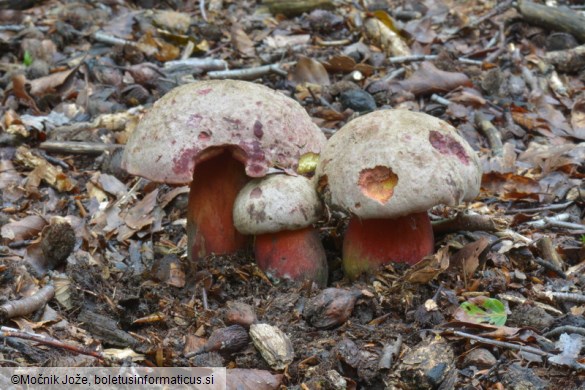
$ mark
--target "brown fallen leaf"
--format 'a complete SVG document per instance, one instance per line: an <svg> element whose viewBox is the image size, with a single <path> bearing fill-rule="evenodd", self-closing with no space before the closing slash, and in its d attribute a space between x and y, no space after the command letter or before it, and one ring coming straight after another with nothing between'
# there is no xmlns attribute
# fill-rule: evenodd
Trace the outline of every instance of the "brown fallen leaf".
<svg viewBox="0 0 585 390"><path fill-rule="evenodd" d="M304 56L299 56L297 64L293 73L289 76L290 80L298 84L307 83L321 85L330 85L330 81L328 73L324 66L320 62Z"/></svg>
<svg viewBox="0 0 585 390"><path fill-rule="evenodd" d="M482 237L478 240L466 245L451 257L451 268L463 271L463 276L465 280L469 280L473 275L479 264L479 256L489 244L489 239Z"/></svg>
<svg viewBox="0 0 585 390"><path fill-rule="evenodd" d="M30 215L20 220L7 223L1 227L0 234L4 242L9 242L20 241L30 239L37 236L42 230L47 223L45 219L36 215Z"/></svg>
<svg viewBox="0 0 585 390"><path fill-rule="evenodd" d="M155 207L158 194L158 188L149 193L140 201L135 204L128 212L123 221L131 228L135 230L139 230L153 222L155 217L151 214Z"/></svg>
<svg viewBox="0 0 585 390"><path fill-rule="evenodd" d="M232 24L231 33L231 41L234 46L240 54L245 57L254 57L256 54L254 43L239 24Z"/></svg>
<svg viewBox="0 0 585 390"><path fill-rule="evenodd" d="M73 77L79 68L80 67L75 67L75 68L68 70L54 73L47 76L41 77L31 81L31 94L35 96L42 96L51 93L53 93L60 89L66 89L66 85L69 80Z"/></svg>
<svg viewBox="0 0 585 390"><path fill-rule="evenodd" d="M434 255L427 256L407 270L403 278L407 282L418 284L426 284L432 280L447 269L450 263L449 246L448 245L441 247Z"/></svg>
<svg viewBox="0 0 585 390"><path fill-rule="evenodd" d="M471 81L464 73L456 72L449 72L437 69L432 63L426 61L421 63L420 68L411 75L408 79L394 83L393 92L398 92L401 90L410 92L416 96L427 95L434 93L443 93L451 91L458 87L465 86L472 87Z"/></svg>
<svg viewBox="0 0 585 390"><path fill-rule="evenodd" d="M31 95L27 92L26 87L26 77L22 74L18 74L12 77L12 90L14 94L18 99L21 103L29 107L33 110L36 115L40 115L41 113L35 101Z"/></svg>

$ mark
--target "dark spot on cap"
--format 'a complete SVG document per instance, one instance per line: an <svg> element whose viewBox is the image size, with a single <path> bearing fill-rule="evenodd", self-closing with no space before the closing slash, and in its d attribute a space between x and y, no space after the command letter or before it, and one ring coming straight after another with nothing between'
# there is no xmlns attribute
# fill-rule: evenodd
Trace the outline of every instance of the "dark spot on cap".
<svg viewBox="0 0 585 390"><path fill-rule="evenodd" d="M205 88L207 89L204 89L197 91L197 94L202 95L206 95L212 91L214 89L210 88Z"/></svg>
<svg viewBox="0 0 585 390"><path fill-rule="evenodd" d="M201 150L197 148L188 148L183 150L179 156L173 158L173 165L172 169L174 173L180 175L187 171L191 168L191 164L193 164L195 158Z"/></svg>
<svg viewBox="0 0 585 390"><path fill-rule="evenodd" d="M208 141L211 137L211 135L206 131L201 131L198 136L198 140L203 141Z"/></svg>
<svg viewBox="0 0 585 390"><path fill-rule="evenodd" d="M262 127L263 129L263 126L261 122L257 120L256 120L253 126L253 132L255 136L259 139L261 139L262 138L264 133Z"/></svg>
<svg viewBox="0 0 585 390"><path fill-rule="evenodd" d="M252 199L256 199L261 197L262 196L262 192L261 188L257 187L250 192L250 193L249 197Z"/></svg>
<svg viewBox="0 0 585 390"><path fill-rule="evenodd" d="M468 165L470 159L462 145L456 140L452 137L448 135L441 133L437 131L430 131L429 138L431 145L443 155L452 155L459 159L463 164Z"/></svg>

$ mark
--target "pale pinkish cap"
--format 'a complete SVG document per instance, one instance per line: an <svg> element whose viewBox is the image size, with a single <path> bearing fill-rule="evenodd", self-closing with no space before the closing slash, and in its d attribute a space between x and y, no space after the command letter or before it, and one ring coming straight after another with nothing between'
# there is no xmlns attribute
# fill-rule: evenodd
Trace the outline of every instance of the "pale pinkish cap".
<svg viewBox="0 0 585 390"><path fill-rule="evenodd" d="M262 177L273 167L295 170L297 166L299 157L306 153L320 153L326 142L324 134L313 122L302 106L292 99L280 93L261 85L248 82L231 80L215 80L187 84L173 89L154 104L153 108L145 114L126 145L122 163L122 167L132 174L144 177L152 181L183 185L192 181L195 165L199 162L214 156L223 148L229 148L235 157L245 165L246 174L251 177Z"/></svg>

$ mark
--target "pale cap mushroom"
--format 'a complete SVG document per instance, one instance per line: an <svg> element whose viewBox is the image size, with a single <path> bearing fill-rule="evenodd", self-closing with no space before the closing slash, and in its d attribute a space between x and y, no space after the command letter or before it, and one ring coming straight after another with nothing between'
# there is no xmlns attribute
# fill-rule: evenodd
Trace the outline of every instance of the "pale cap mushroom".
<svg viewBox="0 0 585 390"><path fill-rule="evenodd" d="M245 185L236 198L234 205L234 225L240 233L255 235L254 251L257 265L274 279L284 278L299 281L309 279L323 286L327 283L327 265L326 256L317 231L313 226L321 217L323 208L313 182L305 177L276 174L252 180Z"/></svg>
<svg viewBox="0 0 585 390"><path fill-rule="evenodd" d="M480 191L481 171L478 156L452 126L439 119L423 113L400 110L380 110L360 117L348 123L331 137L321 155L317 170L318 190L329 206L344 210L352 215L344 241L344 266L351 277L390 261L415 263L433 251L433 236L426 210L441 204L453 206L465 201L473 200Z"/></svg>

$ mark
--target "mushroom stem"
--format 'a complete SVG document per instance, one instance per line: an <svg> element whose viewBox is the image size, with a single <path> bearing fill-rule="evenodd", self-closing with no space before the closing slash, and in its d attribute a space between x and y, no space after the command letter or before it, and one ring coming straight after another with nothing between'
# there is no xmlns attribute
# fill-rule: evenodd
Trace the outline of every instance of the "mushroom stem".
<svg viewBox="0 0 585 390"><path fill-rule="evenodd" d="M344 239L343 248L343 264L346 275L351 279L355 279L362 273L368 273L374 271L379 267L390 262L398 262L413 265L429 254L433 253L434 247L434 240L432 227L427 212L421 212L393 219L372 219L364 220L354 217L350 220Z"/></svg>
<svg viewBox="0 0 585 390"><path fill-rule="evenodd" d="M259 267L271 277L288 279L296 281L313 280L323 288L326 284L328 275L326 255L317 230L310 226L302 229L257 235L255 239L255 258Z"/></svg>
<svg viewBox="0 0 585 390"><path fill-rule="evenodd" d="M238 193L248 180L243 164L233 158L230 151L224 150L220 154L202 162L197 163L190 188L187 216L188 253L190 261L196 261L203 258L212 253L219 254L233 253L246 248L247 238L236 230L233 224L233 203Z"/></svg>

